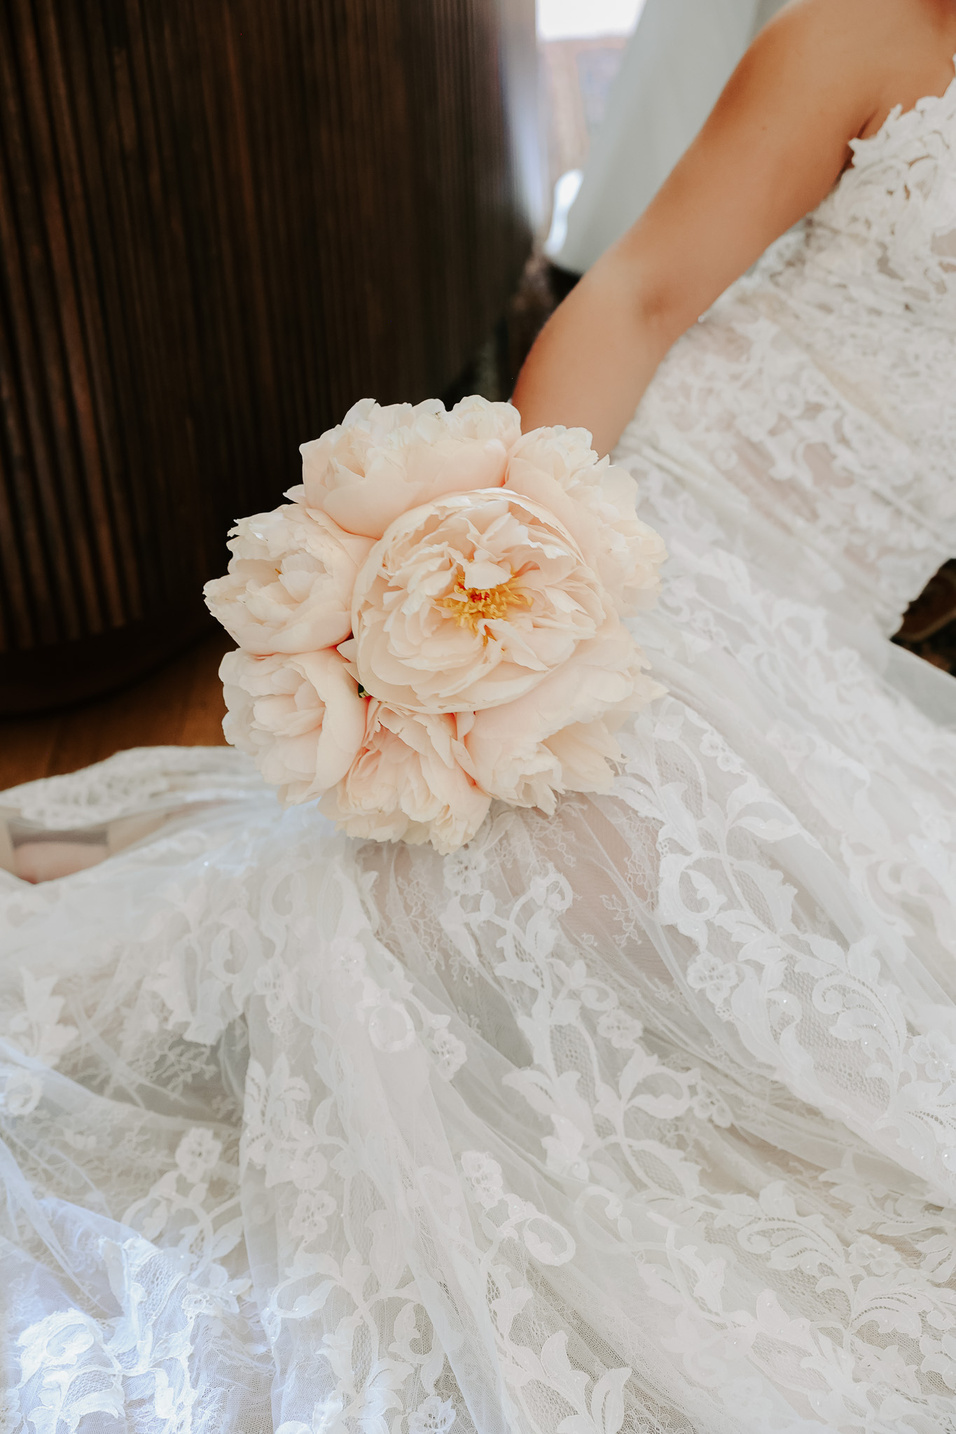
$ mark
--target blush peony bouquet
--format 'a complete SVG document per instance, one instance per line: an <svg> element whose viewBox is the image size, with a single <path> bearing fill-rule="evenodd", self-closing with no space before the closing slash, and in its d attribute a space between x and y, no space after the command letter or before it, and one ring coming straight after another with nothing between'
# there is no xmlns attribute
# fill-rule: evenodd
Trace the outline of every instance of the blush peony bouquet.
<svg viewBox="0 0 956 1434"><path fill-rule="evenodd" d="M635 516L636 484L628 473L596 457L585 429L540 429L523 436L515 408L472 396L447 412L439 401L383 407L364 399L325 435L302 446L303 480L276 510L241 519L231 533L229 573L204 589L208 607L240 646L222 662L228 741L251 755L288 804L321 799L321 807L345 832L358 837L430 843L446 854L474 837L494 799L551 813L559 793L606 791L620 755L613 733L623 719L661 693L622 619L654 601L664 549L660 537Z"/></svg>

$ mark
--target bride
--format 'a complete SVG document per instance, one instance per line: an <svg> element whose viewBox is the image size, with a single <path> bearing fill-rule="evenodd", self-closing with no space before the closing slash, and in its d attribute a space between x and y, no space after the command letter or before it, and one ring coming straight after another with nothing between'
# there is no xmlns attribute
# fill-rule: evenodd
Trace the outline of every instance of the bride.
<svg viewBox="0 0 956 1434"><path fill-rule="evenodd" d="M942 1434L956 1429L956 708L950 679L891 649L885 637L956 540L956 5L952 0L794 0L749 51L702 134L644 218L586 277L541 335L514 395L525 424L581 423L640 478L643 516L664 531L671 554L658 612L641 620L640 640L670 694L634 719L611 796L566 798L553 818L501 808L456 856L339 838L311 809L283 810L239 754L215 749L137 751L0 796L13 837L41 829L105 831L109 860L34 887L3 871L0 967L0 1324L3 1434L812 1434Z"/></svg>

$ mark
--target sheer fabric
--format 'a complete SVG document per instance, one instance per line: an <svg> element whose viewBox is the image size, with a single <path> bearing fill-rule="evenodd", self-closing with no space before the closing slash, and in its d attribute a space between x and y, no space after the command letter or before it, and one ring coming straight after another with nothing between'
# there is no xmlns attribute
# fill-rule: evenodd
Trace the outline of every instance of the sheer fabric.
<svg viewBox="0 0 956 1434"><path fill-rule="evenodd" d="M97 832L108 860L35 887L3 872L0 983L0 1259L6 1387L0 1429L35 1434L273 1434L940 1434L954 1429L956 1319L956 688L927 668L909 700L907 659L889 661L885 634L955 539L956 90L886 121L818 212L763 259L672 352L623 439L618 457L641 477L644 515L664 529L672 554L662 603L639 634L670 694L625 732L625 761L610 797L565 799L554 819L499 809L458 856L340 839L312 810L283 811L238 753L200 749L139 751L1 796L10 844L48 830Z"/></svg>

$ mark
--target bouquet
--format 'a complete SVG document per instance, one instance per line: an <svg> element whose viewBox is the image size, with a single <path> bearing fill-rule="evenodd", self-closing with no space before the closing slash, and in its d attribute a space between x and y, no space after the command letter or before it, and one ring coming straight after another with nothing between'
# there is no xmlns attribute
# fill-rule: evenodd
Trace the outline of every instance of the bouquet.
<svg viewBox="0 0 956 1434"><path fill-rule="evenodd" d="M447 412L439 401L382 407L368 399L354 405L340 425L302 447L303 480L276 510L241 519L230 533L228 573L205 587L206 604L239 645L222 662L228 741L250 754L287 804L316 800L343 831L358 837L430 843L446 854L474 837L493 800L552 813L559 793L606 791L620 755L613 733L625 717L661 693L622 618L653 602L665 549L659 536L635 516L636 483L627 472L595 457L584 429L543 428L522 436L515 408L471 396Z"/></svg>

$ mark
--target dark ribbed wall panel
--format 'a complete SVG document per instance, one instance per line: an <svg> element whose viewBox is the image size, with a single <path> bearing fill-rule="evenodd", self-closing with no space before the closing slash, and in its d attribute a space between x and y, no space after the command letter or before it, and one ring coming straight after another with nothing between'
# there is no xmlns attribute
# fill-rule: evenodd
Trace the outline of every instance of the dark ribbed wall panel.
<svg viewBox="0 0 956 1434"><path fill-rule="evenodd" d="M234 515L272 504L297 475L296 444L337 420L358 396L414 400L446 390L490 331L520 271L530 243L528 176L514 159L530 145L514 126L534 87L534 0L6 0L0 8L0 678L7 711L100 689L189 635L203 579L222 568L224 528Z"/></svg>

